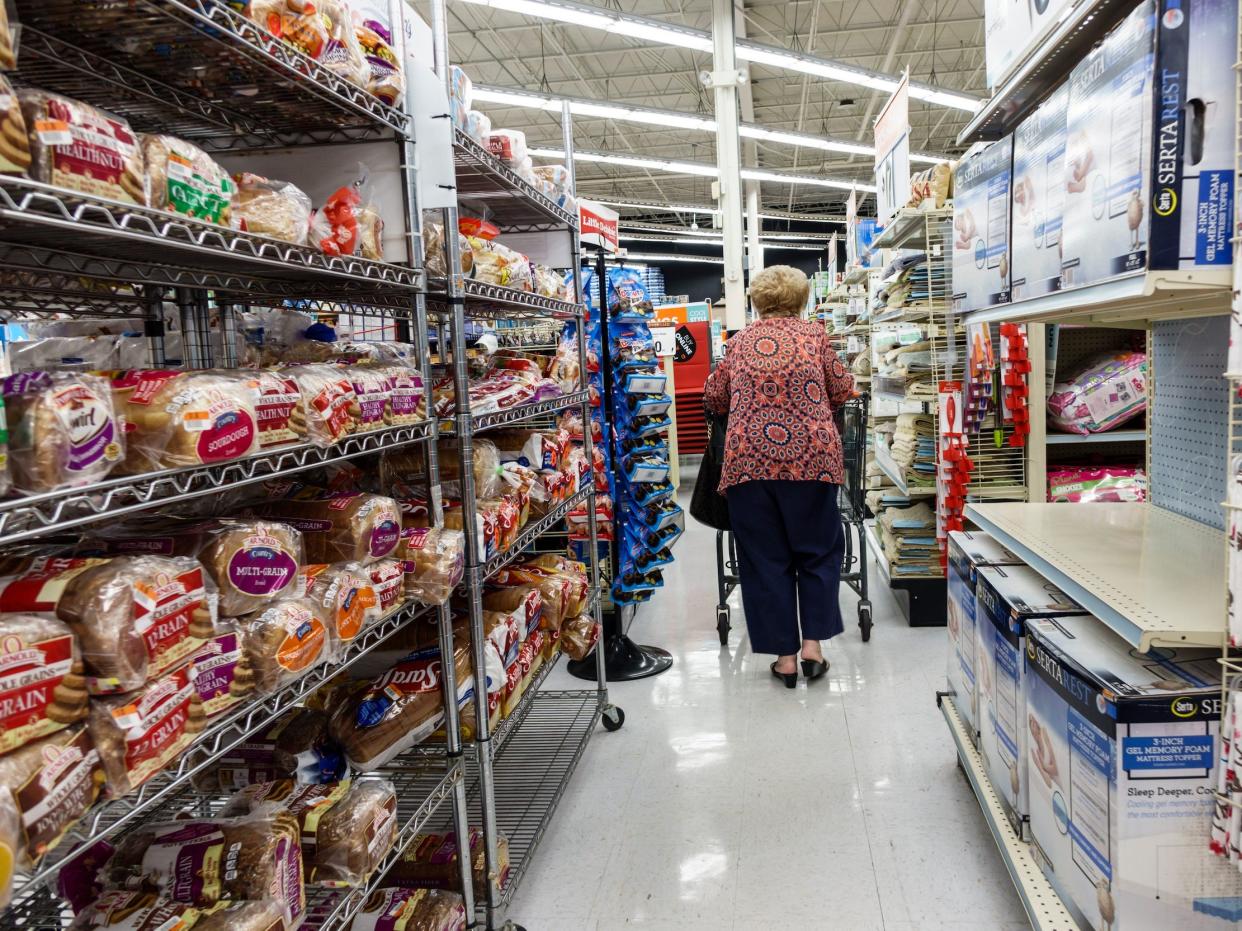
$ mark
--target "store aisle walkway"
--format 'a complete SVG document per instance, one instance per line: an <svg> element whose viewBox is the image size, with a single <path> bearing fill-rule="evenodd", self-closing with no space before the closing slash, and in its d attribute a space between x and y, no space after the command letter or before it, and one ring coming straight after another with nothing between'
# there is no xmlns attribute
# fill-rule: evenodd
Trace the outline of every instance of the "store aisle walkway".
<svg viewBox="0 0 1242 931"><path fill-rule="evenodd" d="M715 629L714 534L690 519L662 591L640 611L632 632L637 640L669 648L677 661L671 671L655 679L613 685L609 693L628 715L622 731L596 735L508 914L530 931L609 931L624 928L762 931L807 927L853 931L1012 931L1029 927L955 754L933 693L944 686L945 631L908 628L886 587L873 590L876 624L871 643L863 645L856 629L853 592L843 595L847 632L828 645L829 679L788 691L770 676L767 659L751 655L736 594L731 644L720 648ZM579 687L559 668L546 688Z"/></svg>

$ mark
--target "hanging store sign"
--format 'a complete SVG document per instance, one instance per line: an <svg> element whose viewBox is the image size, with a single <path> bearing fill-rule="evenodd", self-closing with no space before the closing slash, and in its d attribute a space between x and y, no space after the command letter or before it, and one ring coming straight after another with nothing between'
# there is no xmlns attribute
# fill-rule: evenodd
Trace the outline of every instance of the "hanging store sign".
<svg viewBox="0 0 1242 931"><path fill-rule="evenodd" d="M874 133L875 151L875 174L877 190L877 215L880 224L886 225L899 208L910 200L909 103L907 72L876 121Z"/></svg>
<svg viewBox="0 0 1242 931"><path fill-rule="evenodd" d="M618 253L618 213L600 204L589 201L579 201L579 213L581 241L586 244L595 245L610 253Z"/></svg>

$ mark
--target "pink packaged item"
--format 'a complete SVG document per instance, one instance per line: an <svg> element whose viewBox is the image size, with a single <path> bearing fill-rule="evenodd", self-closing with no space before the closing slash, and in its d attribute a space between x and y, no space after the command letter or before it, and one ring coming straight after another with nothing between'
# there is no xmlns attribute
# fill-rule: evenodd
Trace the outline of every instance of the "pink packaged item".
<svg viewBox="0 0 1242 931"><path fill-rule="evenodd" d="M1144 352L1117 350L1092 357L1067 380L1056 384L1048 401L1048 410L1053 425L1064 431L1085 435L1107 431L1144 412L1147 406L1147 359Z"/></svg>
<svg viewBox="0 0 1242 931"><path fill-rule="evenodd" d="M1146 476L1142 469L1130 467L1106 466L1102 467L1079 467L1049 468L1048 473L1049 490L1048 502L1088 503L1095 502L1144 502L1146 498Z"/></svg>

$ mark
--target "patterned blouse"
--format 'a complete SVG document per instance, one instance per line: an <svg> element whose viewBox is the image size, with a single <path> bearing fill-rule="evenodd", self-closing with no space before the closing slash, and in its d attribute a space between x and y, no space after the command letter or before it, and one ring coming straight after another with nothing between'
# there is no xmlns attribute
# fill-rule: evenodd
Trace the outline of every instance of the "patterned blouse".
<svg viewBox="0 0 1242 931"><path fill-rule="evenodd" d="M756 320L727 341L727 354L711 373L705 385L705 404L714 413L730 412L720 490L749 481L765 479L843 483L843 464L841 440L833 420L833 410L853 394L853 379L830 344L823 325L788 316Z"/></svg>

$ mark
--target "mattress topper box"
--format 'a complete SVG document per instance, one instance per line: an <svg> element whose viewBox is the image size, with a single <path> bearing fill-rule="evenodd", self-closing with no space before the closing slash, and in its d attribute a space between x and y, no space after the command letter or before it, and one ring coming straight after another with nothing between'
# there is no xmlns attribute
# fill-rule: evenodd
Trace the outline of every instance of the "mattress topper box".
<svg viewBox="0 0 1242 931"><path fill-rule="evenodd" d="M1065 193L1065 162L1069 84L1063 84L1015 129L1011 253L1012 262L1011 297L1016 301L1053 292L1060 288L1062 259L1061 242Z"/></svg>
<svg viewBox="0 0 1242 931"><path fill-rule="evenodd" d="M951 531L948 535L948 557L950 564L954 566L962 577L973 582L974 578L973 568L983 565L1022 565L1023 560L1011 552L987 532L976 530L968 531Z"/></svg>
<svg viewBox="0 0 1242 931"><path fill-rule="evenodd" d="M1023 634L1024 623L1032 618L1069 615L1088 614L1085 610L1057 587L1045 579L1037 570L1025 565L1006 566L980 566L977 570L976 593L979 605L997 630L1001 632L1011 644L1018 645Z"/></svg>
<svg viewBox="0 0 1242 931"><path fill-rule="evenodd" d="M952 281L954 311L965 312L1006 303L1010 301L1010 214L1013 142L1011 135L968 157L960 160L954 172L954 211Z"/></svg>

